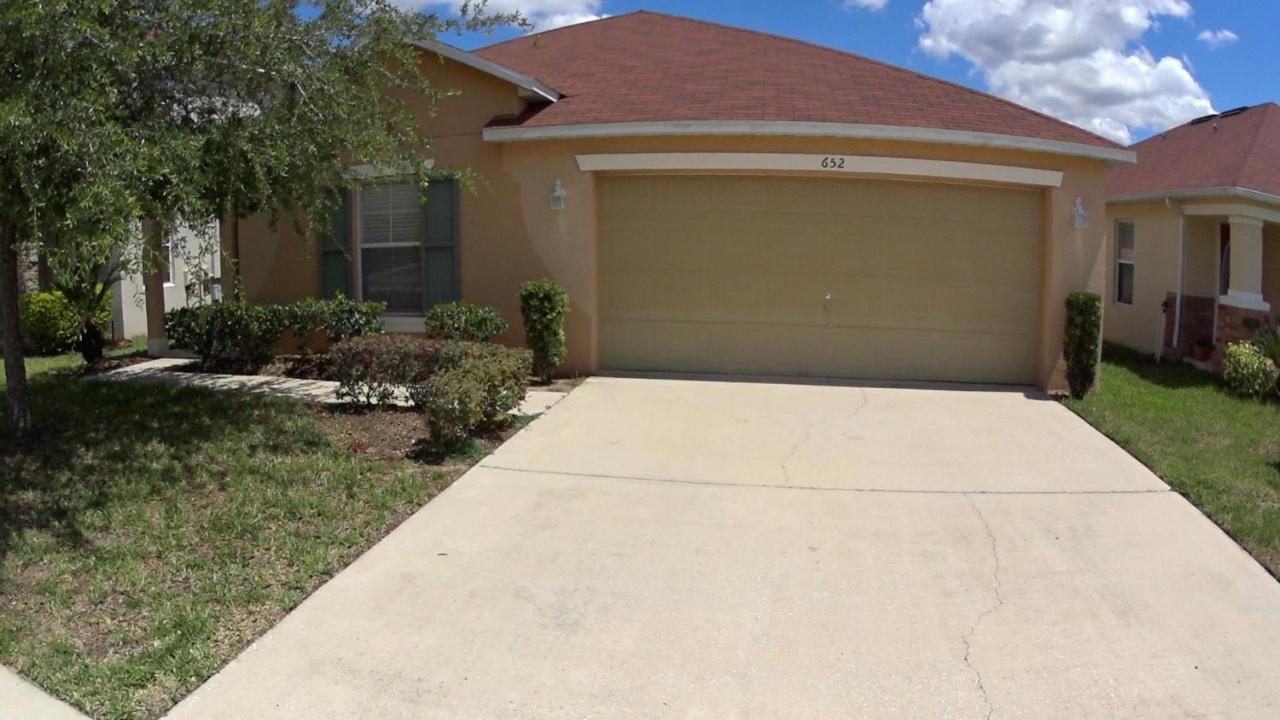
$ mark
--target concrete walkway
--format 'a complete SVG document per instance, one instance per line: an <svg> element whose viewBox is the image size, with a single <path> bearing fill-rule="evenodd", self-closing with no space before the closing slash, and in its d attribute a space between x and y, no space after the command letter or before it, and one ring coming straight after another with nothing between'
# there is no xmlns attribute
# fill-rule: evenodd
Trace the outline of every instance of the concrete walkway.
<svg viewBox="0 0 1280 720"><path fill-rule="evenodd" d="M1217 528L1146 469L1058 404L1028 392L608 379L589 380L322 588L171 713L173 720L424 718L1034 718L1038 719L1280 718L1280 585Z"/></svg>
<svg viewBox="0 0 1280 720"><path fill-rule="evenodd" d="M252 376L178 371L181 367L191 364L193 360L176 358L161 358L109 371L94 377L102 380L161 383L186 387L195 387L220 391L230 391L283 397L319 404L341 404L336 394L339 382L271 376ZM565 393L531 389L515 414L534 415L544 412L564 397ZM408 406L407 398L397 403Z"/></svg>
<svg viewBox="0 0 1280 720"><path fill-rule="evenodd" d="M0 666L0 720L87 720L87 717L74 708L54 698L4 666Z"/></svg>

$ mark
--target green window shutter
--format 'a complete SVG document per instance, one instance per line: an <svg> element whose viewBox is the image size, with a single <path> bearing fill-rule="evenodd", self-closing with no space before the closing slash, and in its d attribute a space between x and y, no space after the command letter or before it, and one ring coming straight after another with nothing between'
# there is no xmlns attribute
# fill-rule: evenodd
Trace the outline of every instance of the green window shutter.
<svg viewBox="0 0 1280 720"><path fill-rule="evenodd" d="M437 179L430 182L427 193L427 201L423 206L425 234L423 245L423 292L424 306L428 308L437 304L453 301L460 298L460 284L458 280L458 188L455 180Z"/></svg>
<svg viewBox="0 0 1280 720"><path fill-rule="evenodd" d="M351 192L342 191L338 205L334 210L330 219L330 227L320 240L319 255L322 297L331 299L340 293L351 298L351 276L352 272L351 251Z"/></svg>

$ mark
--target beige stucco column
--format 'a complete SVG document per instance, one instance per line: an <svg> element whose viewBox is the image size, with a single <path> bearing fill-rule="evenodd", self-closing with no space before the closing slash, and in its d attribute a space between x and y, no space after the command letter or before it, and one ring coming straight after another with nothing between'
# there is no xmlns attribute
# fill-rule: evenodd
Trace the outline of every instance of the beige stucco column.
<svg viewBox="0 0 1280 720"><path fill-rule="evenodd" d="M142 271L144 288L148 343L147 352L150 357L162 357L168 353L168 343L164 326L165 304L163 270L161 263L166 262L162 250L163 226L154 220L143 220L143 228L144 250Z"/></svg>
<svg viewBox="0 0 1280 720"><path fill-rule="evenodd" d="M1250 217L1231 215L1229 219L1230 229L1230 276L1228 293L1220 298L1220 302L1231 306L1252 310L1267 311L1271 308L1262 296L1263 262L1263 221Z"/></svg>

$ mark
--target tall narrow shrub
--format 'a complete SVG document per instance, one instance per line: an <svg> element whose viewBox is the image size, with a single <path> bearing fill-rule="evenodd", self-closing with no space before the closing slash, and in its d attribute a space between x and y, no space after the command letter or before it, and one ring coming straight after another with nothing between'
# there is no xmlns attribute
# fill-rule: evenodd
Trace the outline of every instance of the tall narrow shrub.
<svg viewBox="0 0 1280 720"><path fill-rule="evenodd" d="M1068 294L1066 302L1066 320L1064 342L1064 351L1067 367L1067 377L1072 398L1081 399L1094 387L1100 356L1102 329L1102 298L1096 293L1076 291Z"/></svg>
<svg viewBox="0 0 1280 720"><path fill-rule="evenodd" d="M533 355L533 373L545 383L550 381L554 372L566 358L567 352L564 324L569 308L569 295L563 287L553 281L545 280L525 282L521 287L519 295L522 314L528 343Z"/></svg>

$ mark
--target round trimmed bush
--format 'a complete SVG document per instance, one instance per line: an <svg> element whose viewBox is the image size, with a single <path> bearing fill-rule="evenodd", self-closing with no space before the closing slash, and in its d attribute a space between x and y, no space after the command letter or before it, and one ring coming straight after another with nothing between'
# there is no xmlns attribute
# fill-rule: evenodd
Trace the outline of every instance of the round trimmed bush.
<svg viewBox="0 0 1280 720"><path fill-rule="evenodd" d="M1229 343L1225 351L1223 361L1223 373L1225 381L1238 394L1255 398L1259 398L1275 390L1280 372L1276 365L1256 343L1247 341Z"/></svg>
<svg viewBox="0 0 1280 720"><path fill-rule="evenodd" d="M65 352L73 348L82 330L82 324L78 314L60 292L30 292L20 298L19 313L23 343L27 352L36 355L52 355Z"/></svg>
<svg viewBox="0 0 1280 720"><path fill-rule="evenodd" d="M426 312L425 323L427 335L436 339L481 342L491 342L495 336L507 330L508 324L497 310L492 307L460 301L435 305Z"/></svg>

